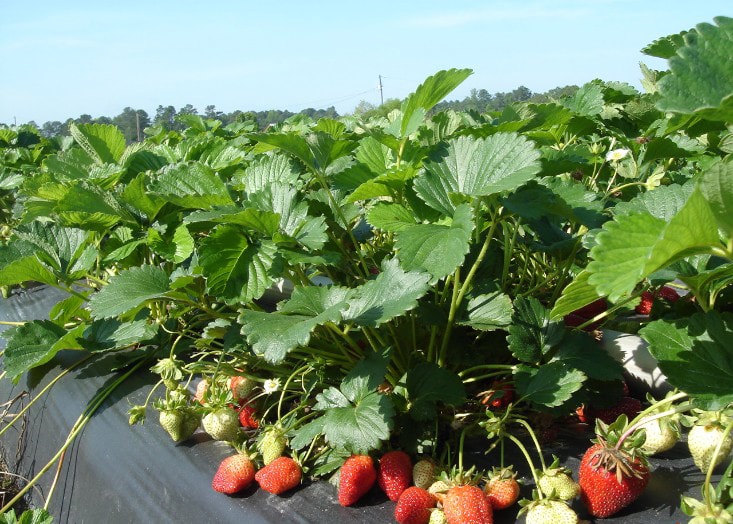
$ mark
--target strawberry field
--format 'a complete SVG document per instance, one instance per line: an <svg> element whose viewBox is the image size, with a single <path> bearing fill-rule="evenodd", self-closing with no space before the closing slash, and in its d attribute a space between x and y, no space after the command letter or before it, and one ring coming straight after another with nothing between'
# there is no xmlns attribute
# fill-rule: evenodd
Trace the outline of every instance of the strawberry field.
<svg viewBox="0 0 733 524"><path fill-rule="evenodd" d="M7 302L50 288L58 298L42 317L5 319L2 382L9 395L0 435L5 445L39 403L50 403L56 381L90 374L104 379L76 408L79 414L48 458L4 501L3 522L17 522L13 507L43 479L62 477L68 450L84 450L95 423L113 415L127 427L115 437L130 444L130 464L152 452L138 436L152 425L169 439L160 455L187 462L198 447L215 446L218 460L195 467L207 481L187 489L206 493L212 507L227 501L277 506L280 521L304 522L291 502L311 488L320 494L307 501L338 520L366 521L371 506L398 523L575 522L581 519L633 518L649 484L687 459L686 480L666 516L687 514L696 522L733 522L733 162L733 19L720 17L691 31L658 39L642 51L669 63L663 72L642 66L644 93L627 84L597 80L584 84L573 97L545 103L516 103L497 114L432 110L471 74L471 69L442 70L427 78L387 118L291 119L264 132L247 123L228 124L187 114L184 132L148 128L145 140L129 144L116 126L97 124L72 125L69 139L46 139L29 126L0 129L0 282ZM604 347L611 331L637 335L666 379L667 390L646 391ZM50 522L46 509L35 508L25 517ZM41 503L53 505L55 479Z"/></svg>

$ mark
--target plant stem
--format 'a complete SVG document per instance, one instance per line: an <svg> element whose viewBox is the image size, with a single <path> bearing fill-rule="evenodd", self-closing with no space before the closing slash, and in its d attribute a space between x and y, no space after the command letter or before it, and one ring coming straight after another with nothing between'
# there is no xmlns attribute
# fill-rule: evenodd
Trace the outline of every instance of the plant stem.
<svg viewBox="0 0 733 524"><path fill-rule="evenodd" d="M716 463L723 445L733 429L733 419L726 427L721 437L718 442L711 458L710 464L706 473L706 477L702 487L702 493L707 507L714 510L714 505L711 494L710 486L713 472L716 467Z"/></svg>
<svg viewBox="0 0 733 524"><path fill-rule="evenodd" d="M94 396L87 405L87 407L82 413L73 426L64 443L58 451L42 469L7 503L0 510L0 514L5 513L28 492L53 465L56 461L60 459L74 440L83 429L97 410L102 404L117 387L149 360L142 358L139 362L109 385ZM48 498L45 505L48 505L49 500Z"/></svg>
<svg viewBox="0 0 733 524"><path fill-rule="evenodd" d="M533 477L538 494L540 499L544 499L544 495L539 487L539 479L536 472L534 464L526 448L518 438L508 432L505 436L514 442L518 447L524 456L527 461L531 473Z"/></svg>

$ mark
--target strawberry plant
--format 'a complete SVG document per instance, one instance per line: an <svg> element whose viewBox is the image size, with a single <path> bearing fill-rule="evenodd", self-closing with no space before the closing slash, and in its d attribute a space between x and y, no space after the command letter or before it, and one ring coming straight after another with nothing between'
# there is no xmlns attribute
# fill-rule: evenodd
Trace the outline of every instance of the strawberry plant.
<svg viewBox="0 0 733 524"><path fill-rule="evenodd" d="M266 488L277 494L300 485L301 476L325 477L340 472L339 503L353 506L376 482L399 507L398 521L457 520L469 509L485 522L500 505L497 484L509 480L511 505L518 495L502 451L506 441L519 445L537 486L536 498L525 502L528 521L577 518L562 500L574 498L578 487L559 463L546 468L537 433L577 412L587 422L636 417L626 430L646 453L662 453L676 442L678 413L695 407L718 413L733 401L732 359L733 192L731 164L731 19L720 18L686 33L661 39L644 49L648 55L669 59L670 72L644 70L646 94L620 82L589 81L571 97L544 103L518 103L497 114L434 112L434 107L472 74L468 69L442 70L429 77L386 118L293 119L266 131L190 116L183 132L149 129L147 140L129 146L117 127L98 124L71 125L69 141L49 141L28 129L0 130L0 288L44 284L67 294L46 319L15 323L5 332L4 375L12 381L52 360L64 348L101 362L112 354L121 380L146 367L159 378L146 400L130 410L130 423L143 422L151 405L174 442L186 440L197 428L237 448L256 445L260 455L248 456ZM671 399L652 412L622 391L622 366L598 345L599 327L628 328L630 314L662 371L691 403L670 409ZM485 483L435 486L439 468L462 470L465 437L480 434L501 450L500 476ZM592 451L581 484L601 483L620 472L626 484L643 483L645 461L614 447ZM515 433L530 437L539 455L539 469ZM711 453L723 461L729 452L721 443L700 462L712 472ZM77 434L91 413L85 410L73 432ZM729 440L730 424L715 425ZM706 512L716 505L707 489ZM584 495L595 506L594 487Z"/></svg>

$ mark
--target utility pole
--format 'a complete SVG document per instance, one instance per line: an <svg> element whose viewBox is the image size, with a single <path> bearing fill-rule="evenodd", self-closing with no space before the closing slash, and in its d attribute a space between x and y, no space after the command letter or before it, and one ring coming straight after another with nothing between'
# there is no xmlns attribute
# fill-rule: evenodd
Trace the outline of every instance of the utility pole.
<svg viewBox="0 0 733 524"><path fill-rule="evenodd" d="M378 88L380 93L381 105L385 104L384 103L383 90L382 79L381 75L379 75L379 79Z"/></svg>
<svg viewBox="0 0 733 524"><path fill-rule="evenodd" d="M136 123L137 137L137 141L139 142L141 141L140 126L139 113L140 112L136 111Z"/></svg>

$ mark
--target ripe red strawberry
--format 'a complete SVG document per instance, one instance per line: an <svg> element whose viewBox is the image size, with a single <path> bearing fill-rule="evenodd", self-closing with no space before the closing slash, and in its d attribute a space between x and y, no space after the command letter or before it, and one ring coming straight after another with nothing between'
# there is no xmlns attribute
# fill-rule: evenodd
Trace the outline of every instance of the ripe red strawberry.
<svg viewBox="0 0 733 524"><path fill-rule="evenodd" d="M351 506L370 490L376 481L377 475L373 460L369 455L351 455L344 463L341 467L338 494L338 499L341 506Z"/></svg>
<svg viewBox="0 0 733 524"><path fill-rule="evenodd" d="M212 487L215 491L228 494L233 494L245 489L252 483L255 478L255 466L247 455L241 454L226 457L220 464L212 480Z"/></svg>
<svg viewBox="0 0 733 524"><path fill-rule="evenodd" d="M635 312L641 315L649 315L652 309L654 301L654 296L651 292L647 291L643 291L640 296L641 300L639 304L635 308Z"/></svg>
<svg viewBox="0 0 733 524"><path fill-rule="evenodd" d="M404 490L397 501L394 515L396 521L400 524L428 524L431 514L430 509L435 507L437 503L437 499L426 490L415 486L413 486Z"/></svg>
<svg viewBox="0 0 733 524"><path fill-rule="evenodd" d="M259 426L259 421L256 416L256 409L252 405L246 404L239 410L238 417L241 426L245 429L257 429Z"/></svg>
<svg viewBox="0 0 733 524"><path fill-rule="evenodd" d="M443 509L446 517L449 524L493 524L493 513L492 506L481 488L473 485L462 485L451 488L446 495L443 504Z"/></svg>
<svg viewBox="0 0 733 524"><path fill-rule="evenodd" d="M680 296L674 288L668 286L664 286L658 290L658 295L659 297L669 302L673 303L679 300Z"/></svg>
<svg viewBox="0 0 733 524"><path fill-rule="evenodd" d="M408 488L412 481L412 462L408 454L399 450L395 450L386 453L380 458L377 479L379 487L383 490L390 500L397 501L404 490Z"/></svg>
<svg viewBox="0 0 733 524"><path fill-rule="evenodd" d="M507 508L516 503L519 497L520 491L520 487L516 478L516 474L511 467L495 469L484 488L485 494L494 510L499 510Z"/></svg>
<svg viewBox="0 0 733 524"><path fill-rule="evenodd" d="M271 493L279 495L296 487L301 483L302 471L299 465L291 457L281 456L271 462L258 471L254 477L262 489Z"/></svg>
<svg viewBox="0 0 733 524"><path fill-rule="evenodd" d="M579 483L581 490L581 499L592 516L603 518L609 517L629 505L639 497L647 485L650 475L648 467L642 458L638 456L633 456L624 450L611 448L599 443L592 446L585 453L581 461L579 471Z"/></svg>
<svg viewBox="0 0 733 524"><path fill-rule="evenodd" d="M495 381L490 389L482 399L481 402L483 405L487 405L495 409L501 409L505 408L513 401L515 393L513 385L511 382Z"/></svg>
<svg viewBox="0 0 733 524"><path fill-rule="evenodd" d="M580 406L576 411L579 420L586 423L593 424L597 418L608 424L613 423L621 414L625 414L629 420L633 418L640 413L642 409L642 405L640 401L633 397L622 397L617 404L606 408L598 408L590 406Z"/></svg>
<svg viewBox="0 0 733 524"><path fill-rule="evenodd" d="M600 298L581 308L572 312L564 317L564 322L567 327L577 327L607 310L608 304L604 298ZM597 321L583 328L586 331L593 331L600 325L601 321Z"/></svg>

